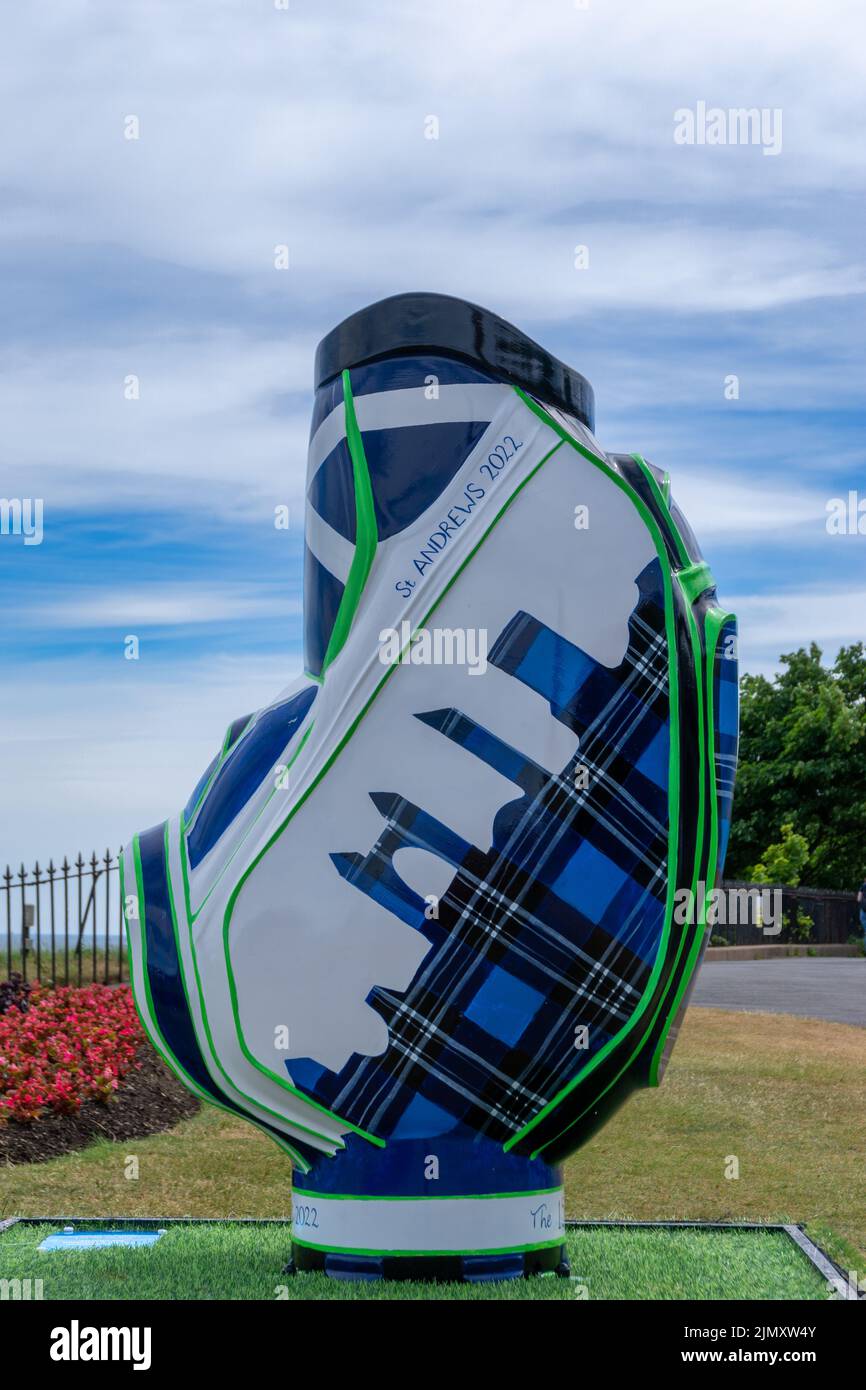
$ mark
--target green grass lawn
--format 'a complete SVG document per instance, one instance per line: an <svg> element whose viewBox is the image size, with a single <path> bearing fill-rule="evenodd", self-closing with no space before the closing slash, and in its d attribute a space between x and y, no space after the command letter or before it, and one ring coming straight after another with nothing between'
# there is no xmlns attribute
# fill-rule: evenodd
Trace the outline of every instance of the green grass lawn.
<svg viewBox="0 0 866 1390"><path fill-rule="evenodd" d="M289 1225L240 1226L228 1224L171 1227L153 1247L39 1253L37 1246L57 1226L15 1226L0 1235L0 1279L41 1279L44 1299L194 1300L203 1299L529 1299L561 1300L634 1298L641 1299L825 1299L827 1284L792 1242L782 1233L587 1229L569 1232L567 1241L573 1276L570 1281L550 1276L480 1285L403 1283L349 1284L318 1274L282 1275L290 1250Z"/></svg>
<svg viewBox="0 0 866 1390"><path fill-rule="evenodd" d="M27 952L26 969L27 982L32 984L37 978L45 985L53 984L76 986L80 984L129 982L129 966L124 954L122 962L119 956L117 944L110 944L107 955L102 946L83 945L79 957L72 940L67 955L61 937L56 938L53 972L50 936L44 928L41 943L41 954L37 954L34 935ZM24 963L20 947L14 946L10 956L3 945L0 972L3 978L14 972L24 975Z"/></svg>
<svg viewBox="0 0 866 1390"><path fill-rule="evenodd" d="M693 1008L688 1014L661 1088L636 1095L564 1168L567 1217L581 1219L684 1220L800 1222L844 1269L866 1270L866 1030L781 1015L754 1015ZM50 1162L0 1168L0 1216L140 1216L289 1217L291 1209L290 1164L272 1143L250 1126L211 1108L169 1132L121 1144L104 1143ZM727 1179L730 1155L738 1158L739 1178Z"/></svg>

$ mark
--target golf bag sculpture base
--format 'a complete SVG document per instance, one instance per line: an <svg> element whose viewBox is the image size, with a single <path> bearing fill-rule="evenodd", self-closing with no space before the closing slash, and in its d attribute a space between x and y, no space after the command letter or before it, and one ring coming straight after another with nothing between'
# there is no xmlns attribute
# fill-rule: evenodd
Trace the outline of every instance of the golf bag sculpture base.
<svg viewBox="0 0 866 1390"><path fill-rule="evenodd" d="M292 1159L294 1266L344 1278L418 1277L486 1280L567 1269L559 1162L588 1138L636 1087L659 1084L707 940L706 905L725 857L737 751L736 630L664 475L639 456L605 455L593 435L593 393L586 380L493 313L447 296L408 293L377 303L346 320L319 345L306 493L304 608L305 673L263 710L234 721L181 815L134 838L121 862L133 986L143 1024L155 1046L197 1096L261 1127Z"/></svg>
<svg viewBox="0 0 866 1390"><path fill-rule="evenodd" d="M543 1272L569 1272L564 1243L564 1208L560 1173L543 1162L503 1153L501 1144L444 1137L392 1141L384 1152L367 1159L369 1146L351 1136L344 1152L312 1174L296 1178L293 1195L294 1262L297 1270L321 1270L342 1278L434 1278L442 1280L491 1280Z"/></svg>

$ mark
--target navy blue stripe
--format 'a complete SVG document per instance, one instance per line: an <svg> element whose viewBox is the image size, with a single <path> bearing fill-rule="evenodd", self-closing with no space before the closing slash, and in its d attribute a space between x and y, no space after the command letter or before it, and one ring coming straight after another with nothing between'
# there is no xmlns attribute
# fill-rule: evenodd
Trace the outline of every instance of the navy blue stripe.
<svg viewBox="0 0 866 1390"><path fill-rule="evenodd" d="M425 424L364 431L362 437L372 487L378 540L385 540L405 529L427 510L445 490L486 431L489 422L469 421ZM353 467L345 439L337 444L316 472L308 492L309 503L323 519L349 543L356 543L356 518ZM458 512L451 520L451 530L466 517Z"/></svg>
<svg viewBox="0 0 866 1390"><path fill-rule="evenodd" d="M253 714L246 714L233 721L229 727L226 738L224 752L227 754L235 744L254 716Z"/></svg>
<svg viewBox="0 0 866 1390"><path fill-rule="evenodd" d="M310 434L311 440L324 421L338 405L342 404L344 398L342 377L338 376L325 386L318 389L315 394Z"/></svg>
<svg viewBox="0 0 866 1390"><path fill-rule="evenodd" d="M405 529L427 510L446 489L486 430L488 422L437 423L388 429L364 431L362 437L374 499L378 539L385 540ZM465 511L451 518L451 530L465 520ZM442 525L450 502L465 499L445 499L442 516L435 519Z"/></svg>
<svg viewBox="0 0 866 1390"><path fill-rule="evenodd" d="M319 467L310 485L308 496L309 503L322 518L345 539L354 544L356 536L356 514L353 465L345 437L335 447Z"/></svg>
<svg viewBox="0 0 866 1390"><path fill-rule="evenodd" d="M212 776L220 764L221 758L229 752L251 720L254 715L248 714L237 718L229 727L222 751L213 758L198 781L184 809L183 816L184 825L190 821L200 799Z"/></svg>
<svg viewBox="0 0 866 1390"><path fill-rule="evenodd" d="M310 549L305 547L304 599L304 653L306 670L314 675L321 673L330 638L338 613L345 586L336 576L322 566Z"/></svg>
<svg viewBox="0 0 866 1390"><path fill-rule="evenodd" d="M352 392L354 397L397 389L426 388L430 377L434 377L439 385L470 384L501 384L493 377L461 361L431 354L393 358L353 368L351 372Z"/></svg>
<svg viewBox="0 0 866 1390"><path fill-rule="evenodd" d="M248 1118L214 1083L204 1063L187 1006L174 932L165 856L164 823L140 834L139 839L143 902L140 906L146 949L146 963L153 1011L158 1030L176 1061L204 1093L237 1115ZM274 1137L286 1142L286 1137L269 1125L257 1120Z"/></svg>
<svg viewBox="0 0 866 1390"><path fill-rule="evenodd" d="M190 864L196 868L264 780L276 768L278 760L306 715L315 696L316 687L310 686L291 699L262 713L245 738L226 759L217 773L187 840Z"/></svg>
<svg viewBox="0 0 866 1390"><path fill-rule="evenodd" d="M220 761L220 754L217 754L211 761L196 784L184 809L183 818L185 823L190 820L201 796Z"/></svg>
<svg viewBox="0 0 866 1390"><path fill-rule="evenodd" d="M543 1160L503 1153L501 1142L483 1136L473 1136L465 1130L459 1135L437 1134L432 1150L430 1136L390 1139L385 1149L374 1148L354 1134L346 1135L346 1148L311 1173L298 1177L294 1186L305 1194L428 1197L432 1185L424 1176L427 1157L432 1151L439 1157L441 1178L435 1185L437 1196L486 1194L527 1193L559 1188L560 1174ZM416 1105L420 1110L424 1104L419 1095Z"/></svg>

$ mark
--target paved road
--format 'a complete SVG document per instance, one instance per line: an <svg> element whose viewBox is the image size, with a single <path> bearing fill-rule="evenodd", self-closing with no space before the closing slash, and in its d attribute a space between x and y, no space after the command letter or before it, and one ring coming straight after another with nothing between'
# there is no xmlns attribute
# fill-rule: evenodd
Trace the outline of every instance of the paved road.
<svg viewBox="0 0 866 1390"><path fill-rule="evenodd" d="M705 961L701 967L691 1000L691 1005L748 1011L776 1012L824 1019L866 1027L866 958L786 958L781 960L729 961Z"/></svg>

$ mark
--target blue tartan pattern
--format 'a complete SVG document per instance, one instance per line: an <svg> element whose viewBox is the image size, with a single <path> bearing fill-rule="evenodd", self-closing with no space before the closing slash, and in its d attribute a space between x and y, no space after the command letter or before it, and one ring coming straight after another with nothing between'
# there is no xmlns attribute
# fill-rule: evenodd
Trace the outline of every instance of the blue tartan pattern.
<svg viewBox="0 0 866 1390"><path fill-rule="evenodd" d="M367 1000L388 1024L389 1046L380 1057L353 1056L338 1074L301 1057L286 1062L294 1082L344 1118L383 1137L400 1137L413 1122L407 1112L421 1100L452 1126L504 1141L526 1124L628 1020L641 998L662 937L667 886L670 707L662 572L656 559L638 576L639 600L629 622L629 647L619 669L606 668L526 613L516 613L491 648L489 661L547 698L552 715L579 737L577 752L560 773L543 769L458 710L420 711L417 717L509 777L521 794L499 810L488 850L473 846L396 792L370 793L386 824L371 851L333 854L336 872L428 937L433 947L404 993L374 987ZM438 905L438 919L427 920L424 902L402 882L392 863L397 848L422 846L454 866L455 876Z"/></svg>

